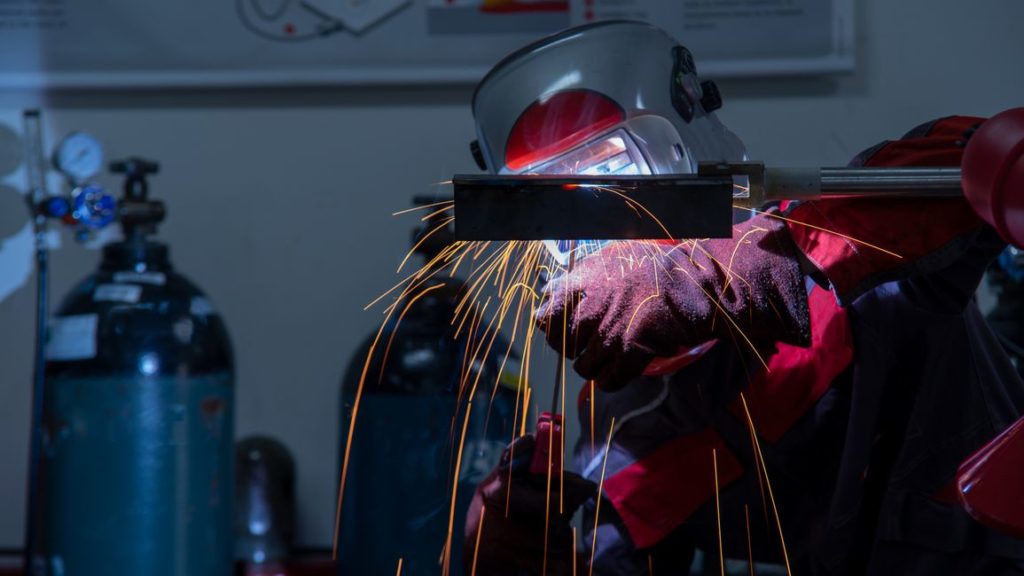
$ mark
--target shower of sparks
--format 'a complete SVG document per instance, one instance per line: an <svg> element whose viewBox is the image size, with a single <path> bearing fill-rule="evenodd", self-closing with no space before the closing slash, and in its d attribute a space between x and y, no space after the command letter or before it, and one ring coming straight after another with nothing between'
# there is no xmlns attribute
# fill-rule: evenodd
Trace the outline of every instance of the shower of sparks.
<svg viewBox="0 0 1024 576"><path fill-rule="evenodd" d="M541 289L546 280L566 273L566 266L548 253L541 241L452 241L364 308L369 309L391 298L382 311L383 319L370 346L351 407L340 476L332 553L337 559L343 498L359 411L368 374L375 359L385 366L398 326L415 303L460 274L457 302L450 322L452 338L464 337L467 342L459 376L456 408L466 404L460 432L454 415L450 441L459 436L452 487L447 538L441 557L445 575L450 572L451 539L455 528L455 501L471 406L479 384L490 386L489 400L493 402L510 356L517 347L523 350L516 382L511 441L526 433L533 389L529 376L537 325L534 319L542 299ZM749 347L767 369L767 363L739 326L725 311L720 301L728 295L708 293L690 273L695 268L702 268L693 256L699 255L710 260L725 273L725 286L748 281L731 271L736 252L751 246L745 237L736 239L736 247L728 262L717 261L705 248L706 239L670 240L668 231L655 214L629 196L629 189L594 185L594 193L611 193L621 198L639 218L651 218L665 233L666 239L619 241L608 243L580 242L569 251L571 261L599 257L607 279L638 274L653 274L655 290L633 310L627 332L643 305L661 296L662 283L674 275L699 287L726 323L736 345ZM447 200L395 212L395 216L416 212L428 228L397 266L400 273L420 247L430 238L441 233L454 222L454 201ZM896 253L850 236L750 208L753 213L820 230L899 258ZM486 371L481 368L490 359L501 358L494 382L480 382ZM590 381L591 451L595 450L595 388ZM782 539L781 524L766 472L764 478ZM565 426L565 385L554 401L555 409L560 404ZM755 460L764 463L748 412L751 436L756 448ZM564 513L564 477L559 476L559 511ZM579 299L581 286L566 286L566 292ZM570 316L562 315L563 334L570 332ZM504 516L510 515L511 472ZM383 334L390 326L391 332L380 356ZM549 501L546 507L550 514L550 488L552 472L548 466ZM498 343L499 333L510 334L507 342ZM605 468L599 488L598 510ZM565 454L564 435L560 454ZM591 548L591 571L595 548ZM559 369L565 373L564 358ZM783 539L783 552L789 568Z"/></svg>

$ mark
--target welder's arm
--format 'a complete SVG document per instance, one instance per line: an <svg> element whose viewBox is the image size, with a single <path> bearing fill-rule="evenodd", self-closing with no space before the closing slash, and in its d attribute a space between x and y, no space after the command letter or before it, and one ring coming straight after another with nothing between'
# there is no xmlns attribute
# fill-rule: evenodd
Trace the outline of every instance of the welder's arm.
<svg viewBox="0 0 1024 576"><path fill-rule="evenodd" d="M464 546L465 574L485 574L495 576L537 575L544 571L551 576L570 576L573 572L575 550L570 525L573 514L586 501L595 497L597 489L595 484L567 470L561 477L555 473L549 480L546 474L532 474L529 470L535 444L534 436L528 435L516 439L505 451L499 464L477 488L466 519ZM564 490L561 503L559 491L564 480Z"/></svg>
<svg viewBox="0 0 1024 576"><path fill-rule="evenodd" d="M805 259L833 289L841 304L847 304L879 284L893 280L932 278L961 274L952 266L965 259L984 260L993 248L989 230L965 199L885 199L853 198L812 201L785 207L783 212L790 235ZM888 167L913 166L960 166L966 144L983 119L972 117L950 117L927 123L912 130L902 139L883 143L859 155L851 164L855 166Z"/></svg>
<svg viewBox="0 0 1024 576"><path fill-rule="evenodd" d="M581 261L572 272L555 278L545 289L545 300L537 316L550 344L574 360L574 370L606 390L619 388L643 372L653 358L674 356L681 348L693 347L717 338L728 338L740 346L767 352L777 341L806 346L809 342L809 322L806 291L796 250L782 221L761 215L735 227L733 239L714 239L670 245L627 242L614 243Z"/></svg>
<svg viewBox="0 0 1024 576"><path fill-rule="evenodd" d="M805 202L787 213L789 231L812 275L833 289L840 303L845 306L862 294L885 282L911 279L937 273L967 256L982 230L990 228L979 220L963 200L900 200L872 201L858 199Z"/></svg>

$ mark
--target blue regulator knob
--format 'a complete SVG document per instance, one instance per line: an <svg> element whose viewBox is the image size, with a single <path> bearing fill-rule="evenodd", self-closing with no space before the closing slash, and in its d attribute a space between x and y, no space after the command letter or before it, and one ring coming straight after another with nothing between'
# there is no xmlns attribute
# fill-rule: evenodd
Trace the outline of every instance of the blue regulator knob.
<svg viewBox="0 0 1024 576"><path fill-rule="evenodd" d="M98 184L88 183L74 189L72 193L72 217L78 223L87 228L98 229L105 227L113 221L116 215L117 203L114 197Z"/></svg>

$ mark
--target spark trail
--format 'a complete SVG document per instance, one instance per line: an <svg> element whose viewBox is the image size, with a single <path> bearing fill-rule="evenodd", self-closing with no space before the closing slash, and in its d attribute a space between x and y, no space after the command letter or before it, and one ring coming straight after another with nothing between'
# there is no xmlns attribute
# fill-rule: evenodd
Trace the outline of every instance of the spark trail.
<svg viewBox="0 0 1024 576"><path fill-rule="evenodd" d="M382 367L386 364L394 336L407 312L418 301L451 281L459 286L457 301L450 323L453 338L466 338L467 344L459 373L457 415L459 406L466 403L461 432L453 416L450 442L458 447L453 478L448 532L442 559L446 575L450 559L458 475L469 422L470 408L480 383L492 387L486 397L492 403L511 355L518 343L523 351L515 386L515 404L511 440L526 433L532 388L528 373L534 353L533 339L538 327L534 319L543 297L541 288L548 279L566 274L567 267L549 253L541 241L452 241L367 305L365 310L392 299L383 309L383 319L365 359L348 422L338 494L332 556L338 557L338 539L346 480L350 466L350 455L367 374L380 351L384 333L390 323L392 330L379 360ZM642 301L630 318L630 326L641 306L660 296L661 279L676 274L700 286L680 264L683 258L695 265L694 255L700 254L726 272L726 287L733 282L747 282L731 270L737 252L751 245L740 237L728 262L719 262L704 247L705 239L671 240L672 239L617 241L609 243L579 242L570 251L570 262L600 257L608 279L640 273L654 274L655 291ZM454 201L446 200L393 213L399 215L414 213L429 227L397 266L400 273L429 238L440 234L455 221ZM767 364L736 322L723 312L719 295L703 292L738 337L734 343L751 349L766 369ZM621 198L639 218L651 218L669 235L655 214L629 196L629 190L595 186L595 193L611 193ZM481 382L483 365L494 355L501 357L494 382ZM839 232L814 228L899 258L896 253ZM594 449L594 384L590 382L591 451ZM574 301L563 318L551 320L564 322L563 335L571 330L571 311L579 301ZM766 474L764 478L781 538L779 515ZM553 402L560 405L565 425L565 386ZM763 463L752 422L749 422L757 460ZM777 218L797 226L806 224L752 209L752 213ZM512 333L506 345L495 347L502 330ZM576 299L581 297L581 286L566 286ZM559 365L559 380L564 380L564 359ZM504 514L509 516L510 481ZM561 489L559 493L559 512L563 511ZM559 489L565 480L559 477ZM783 553L788 561L783 539Z"/></svg>

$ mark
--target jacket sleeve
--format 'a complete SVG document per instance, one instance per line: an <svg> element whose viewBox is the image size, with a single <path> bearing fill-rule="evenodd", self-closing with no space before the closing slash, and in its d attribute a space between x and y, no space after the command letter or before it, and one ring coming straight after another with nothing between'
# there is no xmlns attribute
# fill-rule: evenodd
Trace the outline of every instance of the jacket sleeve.
<svg viewBox="0 0 1024 576"><path fill-rule="evenodd" d="M965 278L954 265L964 258L987 261L1002 245L993 244L991 229L978 218L965 199L885 199L856 198L811 201L784 205L783 209L792 238L807 260L827 279L841 304L846 305L868 290L885 282L935 276L948 269ZM950 167L959 166L967 140L984 119L972 117L953 116L927 123L912 130L899 140L884 142L860 154L850 165L881 167L919 166ZM972 294L977 282L969 287Z"/></svg>

